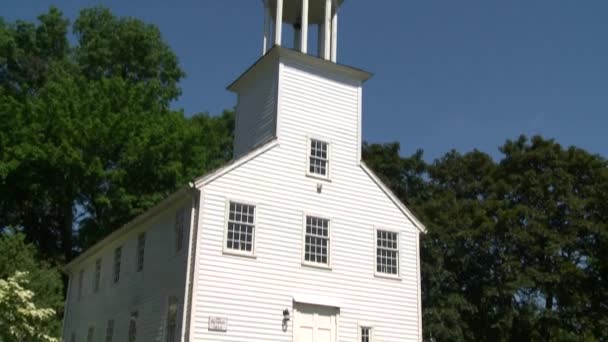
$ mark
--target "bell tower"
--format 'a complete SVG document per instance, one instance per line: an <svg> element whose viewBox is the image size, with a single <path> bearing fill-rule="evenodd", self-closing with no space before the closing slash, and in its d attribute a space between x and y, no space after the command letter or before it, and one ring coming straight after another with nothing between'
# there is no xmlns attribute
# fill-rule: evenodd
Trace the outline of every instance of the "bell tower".
<svg viewBox="0 0 608 342"><path fill-rule="evenodd" d="M275 139L280 142L282 149L292 148L295 157L307 147L306 139L317 137L328 144L336 159L347 158L349 164L359 163L361 136L361 104L362 84L372 75L363 70L337 63L338 13L343 0L262 0L265 12L262 56L227 88L237 95L234 149L234 156L238 158ZM294 29L293 48L287 48L283 44L288 37L284 37L284 25L291 25ZM307 51L309 46L315 46L315 38L318 49L314 52ZM318 34L309 35L316 30Z"/></svg>
<svg viewBox="0 0 608 342"><path fill-rule="evenodd" d="M308 54L309 29L313 24L317 26L317 51L316 56L325 60L336 62L337 55L338 17L338 11L344 0L263 0L265 11L263 53L265 55L273 45L281 46L283 41L283 24L292 25L294 29L293 48L305 54Z"/></svg>

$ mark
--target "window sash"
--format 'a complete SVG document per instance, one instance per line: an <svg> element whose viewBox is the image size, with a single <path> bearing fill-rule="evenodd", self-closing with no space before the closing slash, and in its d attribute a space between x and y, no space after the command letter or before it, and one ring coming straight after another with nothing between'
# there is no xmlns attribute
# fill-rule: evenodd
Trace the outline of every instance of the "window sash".
<svg viewBox="0 0 608 342"><path fill-rule="evenodd" d="M94 287L94 292L98 292L100 288L101 269L102 265L102 261L101 259L97 259L96 261L95 268Z"/></svg>
<svg viewBox="0 0 608 342"><path fill-rule="evenodd" d="M123 247L119 247L115 249L114 258L114 270L113 279L114 283L118 283L120 279L121 260L122 248Z"/></svg>
<svg viewBox="0 0 608 342"><path fill-rule="evenodd" d="M329 265L330 257L330 221L327 219L311 216L306 216L305 238L304 245L304 261L307 263Z"/></svg>
<svg viewBox="0 0 608 342"><path fill-rule="evenodd" d="M395 232L383 230L377 230L376 235L376 272L379 273L398 276L399 272L399 234Z"/></svg>
<svg viewBox="0 0 608 342"><path fill-rule="evenodd" d="M364 326L360 327L360 342L372 342L372 328L370 327L362 327Z"/></svg>
<svg viewBox="0 0 608 342"><path fill-rule="evenodd" d="M137 322L138 312L136 311L131 313L129 324L128 337L128 341L131 342L135 342L137 338Z"/></svg>
<svg viewBox="0 0 608 342"><path fill-rule="evenodd" d="M255 227L255 213L256 207L252 205L229 201L228 218L226 232L226 243L225 245L228 250L252 254L254 251Z"/></svg>
<svg viewBox="0 0 608 342"><path fill-rule="evenodd" d="M144 266L145 251L146 237L146 233L144 232L140 234L139 234L138 238L137 253L137 270L138 272L143 270Z"/></svg>
<svg viewBox="0 0 608 342"><path fill-rule="evenodd" d="M167 311L167 315L166 342L175 342L175 339L177 331L177 298L173 297L169 297L169 303Z"/></svg>
<svg viewBox="0 0 608 342"><path fill-rule="evenodd" d="M329 165L329 143L316 139L310 139L309 162L309 168L308 170L310 174L318 175L322 176L327 177L328 173Z"/></svg>
<svg viewBox="0 0 608 342"><path fill-rule="evenodd" d="M112 342L113 338L114 328L114 321L115 320L111 319L109 320L108 320L106 328L106 342Z"/></svg>
<svg viewBox="0 0 608 342"><path fill-rule="evenodd" d="M182 208L177 211L175 217L175 251L178 252L182 250L183 246L184 235L185 225L185 209Z"/></svg>
<svg viewBox="0 0 608 342"><path fill-rule="evenodd" d="M93 326L91 326L90 328L89 326L87 337L87 342L92 342L94 338L94 334L95 330Z"/></svg>
<svg viewBox="0 0 608 342"><path fill-rule="evenodd" d="M78 297L77 295L78 300L81 300L82 296L83 288L84 274L84 270L81 270L79 274L78 283Z"/></svg>

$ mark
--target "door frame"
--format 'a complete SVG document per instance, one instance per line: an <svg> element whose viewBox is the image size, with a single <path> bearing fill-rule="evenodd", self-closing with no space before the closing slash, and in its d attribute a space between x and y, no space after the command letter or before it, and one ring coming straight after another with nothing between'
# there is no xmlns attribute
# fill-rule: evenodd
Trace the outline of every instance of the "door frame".
<svg viewBox="0 0 608 342"><path fill-rule="evenodd" d="M293 300L292 305L292 342L295 342L296 334L296 311L298 305L304 305L313 306L331 309L335 310L335 322L336 328L335 332L336 342L340 342L340 328L339 330L340 322L340 316L341 308L337 306L329 305L325 305L317 303L300 302Z"/></svg>

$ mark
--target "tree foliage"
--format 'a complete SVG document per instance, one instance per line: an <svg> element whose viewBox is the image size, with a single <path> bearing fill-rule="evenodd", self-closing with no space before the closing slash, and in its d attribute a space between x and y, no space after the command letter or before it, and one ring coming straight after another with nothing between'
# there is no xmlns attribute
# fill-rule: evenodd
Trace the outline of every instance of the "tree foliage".
<svg viewBox="0 0 608 342"><path fill-rule="evenodd" d="M201 114L186 118L183 112L170 110L169 105L180 94L179 83L184 74L175 55L163 40L158 29L137 19L117 17L106 8L92 8L81 11L73 26L77 44L70 46L67 37L69 23L56 8L51 8L48 13L39 16L37 24L18 21L14 23L0 22L0 227L17 226L47 257L65 262L77 253L147 209L180 186L231 157L233 114L229 111L218 117Z"/></svg>
<svg viewBox="0 0 608 342"><path fill-rule="evenodd" d="M63 286L60 273L56 267L40 260L40 256L33 245L25 243L23 234L16 233L11 229L0 235L0 341L49 341L51 337L59 337L60 325L60 315L63 310Z"/></svg>
<svg viewBox="0 0 608 342"><path fill-rule="evenodd" d="M399 157L399 145L364 145L364 158L379 173L395 191L427 224L429 231L422 239L423 305L425 339L440 341L605 341L608 337L608 291L605 274L608 263L606 248L608 237L607 213L608 163L603 158L574 147L564 148L554 141L536 136L530 139L523 137L506 143L501 147L502 157L498 162L479 150L463 154L452 151L432 163L424 163L420 153L405 158Z"/></svg>

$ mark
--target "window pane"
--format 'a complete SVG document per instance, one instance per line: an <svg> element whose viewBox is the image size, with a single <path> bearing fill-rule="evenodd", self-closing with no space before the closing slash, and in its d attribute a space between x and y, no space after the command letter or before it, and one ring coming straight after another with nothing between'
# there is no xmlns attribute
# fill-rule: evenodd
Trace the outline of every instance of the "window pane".
<svg viewBox="0 0 608 342"><path fill-rule="evenodd" d="M307 216L306 219L306 228L304 252L304 260L310 262L329 265L329 220L315 217Z"/></svg>
<svg viewBox="0 0 608 342"><path fill-rule="evenodd" d="M253 252L254 235L255 227L255 206L231 202L230 201L229 209L226 248L234 250L248 252Z"/></svg>
<svg viewBox="0 0 608 342"><path fill-rule="evenodd" d="M311 139L310 142L309 170L310 173L326 176L328 167L328 143L320 141L315 139Z"/></svg>
<svg viewBox="0 0 608 342"><path fill-rule="evenodd" d="M377 230L377 234L376 271L380 273L384 273L394 275L398 275L398 260L399 256L398 245L398 233L394 232Z"/></svg>

